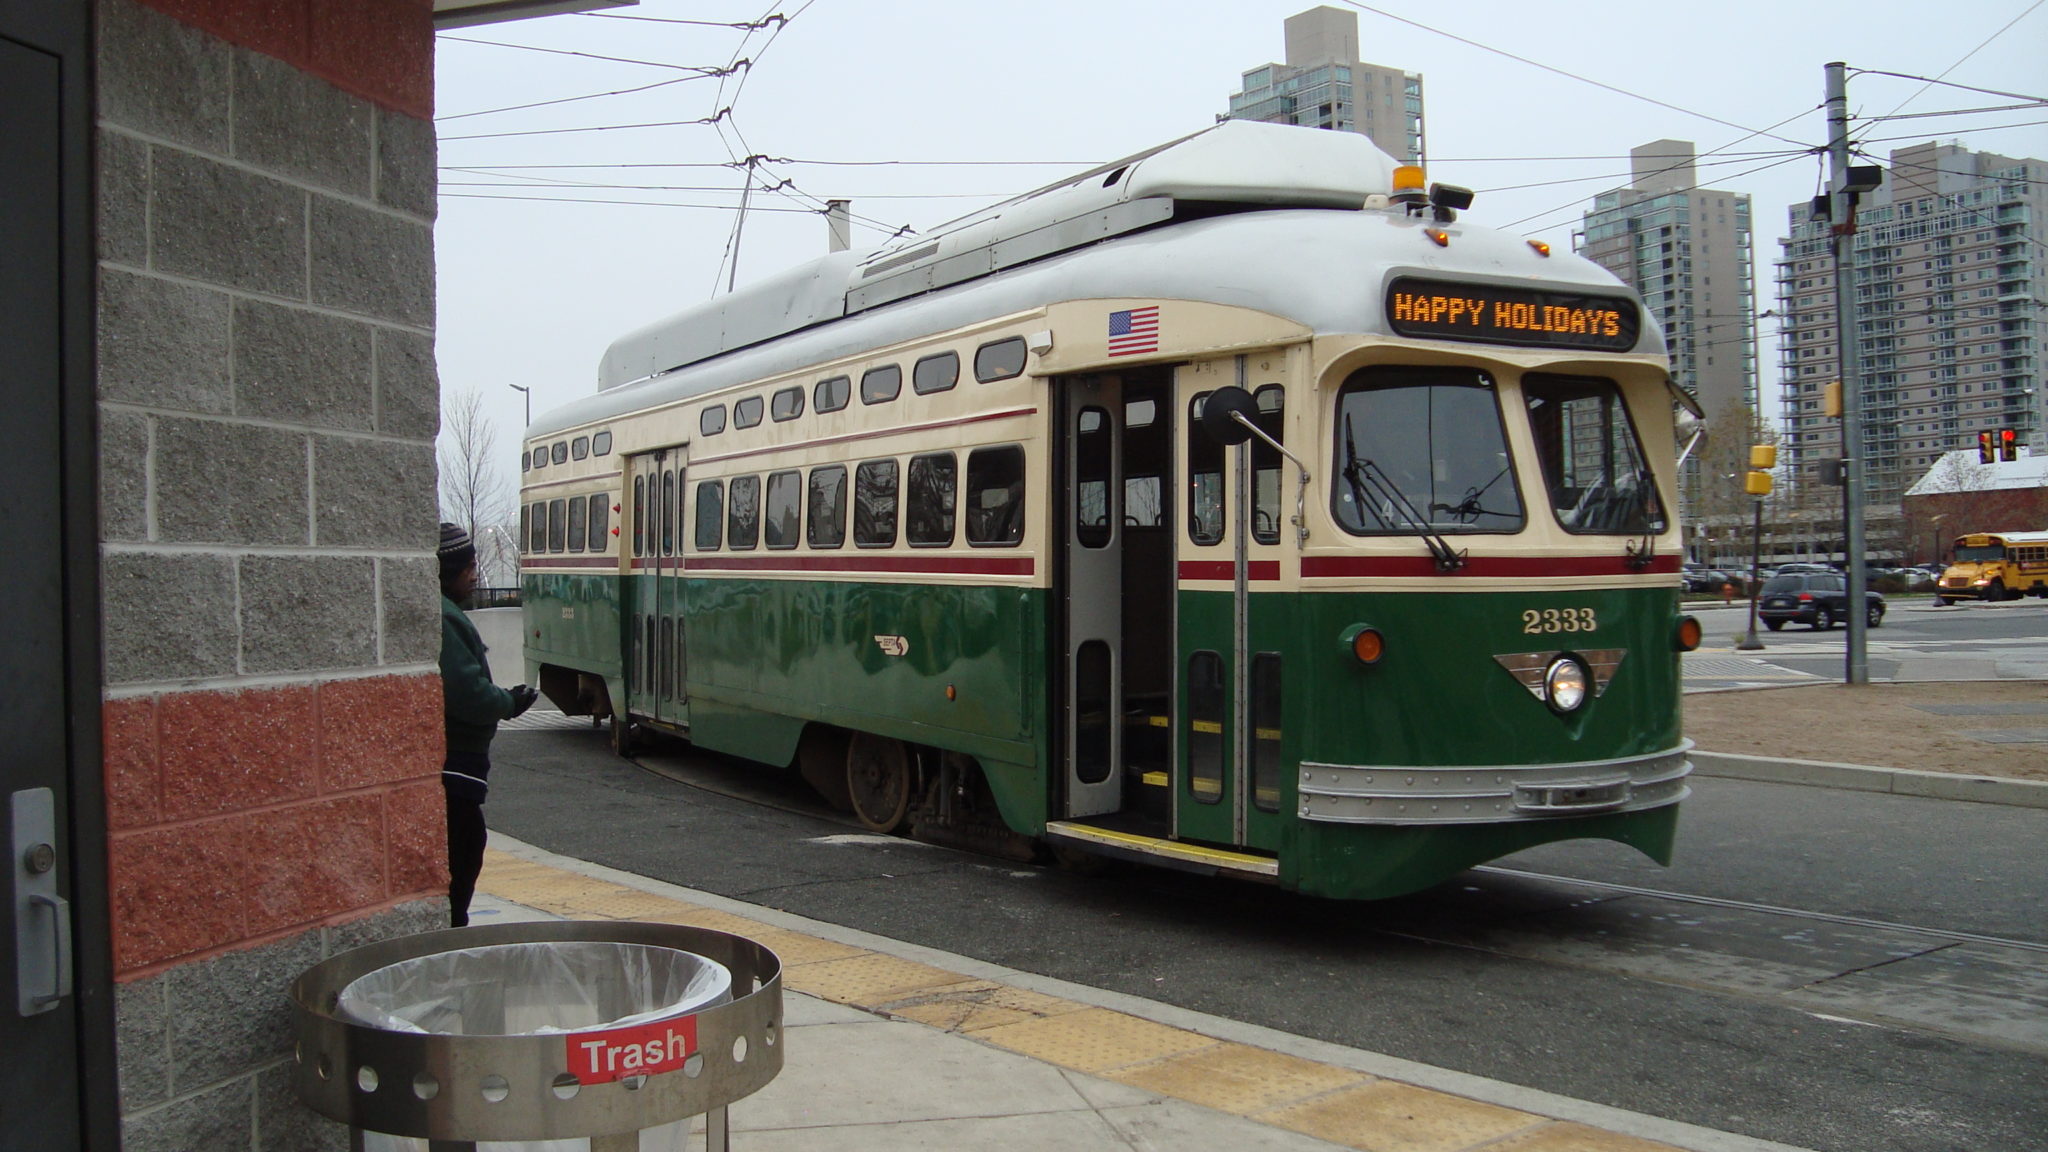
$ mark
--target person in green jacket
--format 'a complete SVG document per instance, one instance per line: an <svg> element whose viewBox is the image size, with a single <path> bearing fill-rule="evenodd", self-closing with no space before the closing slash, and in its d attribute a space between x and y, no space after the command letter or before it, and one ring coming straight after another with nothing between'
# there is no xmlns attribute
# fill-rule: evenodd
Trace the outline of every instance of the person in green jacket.
<svg viewBox="0 0 2048 1152"><path fill-rule="evenodd" d="M488 793L490 765L489 750L499 722L520 715L536 700L537 690L523 684L506 691L493 683L483 642L462 608L477 587L476 553L468 534L458 525L442 521L437 555L440 564L442 641L439 663L443 684L446 749L442 773L448 826L450 915L452 927L465 927L488 836L482 810Z"/></svg>

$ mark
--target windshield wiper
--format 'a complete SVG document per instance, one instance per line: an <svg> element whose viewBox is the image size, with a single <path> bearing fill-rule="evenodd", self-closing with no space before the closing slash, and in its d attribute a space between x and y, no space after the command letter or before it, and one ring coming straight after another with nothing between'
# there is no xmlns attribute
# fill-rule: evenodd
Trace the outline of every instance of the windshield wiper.
<svg viewBox="0 0 2048 1152"><path fill-rule="evenodd" d="M1496 475L1484 485L1468 489L1464 497L1456 504L1435 503L1431 505L1431 512L1439 511L1448 512L1461 523L1473 523L1482 515L1498 515L1502 514L1484 508L1480 502L1485 493L1500 479L1509 473L1509 467L1505 466Z"/></svg>
<svg viewBox="0 0 2048 1152"><path fill-rule="evenodd" d="M1428 522L1384 471L1372 461L1360 459L1357 453L1351 414L1347 413L1345 419L1347 458L1343 473L1352 490L1354 501L1384 526L1392 528L1404 528L1423 540L1431 553L1438 571L1447 573L1465 566L1466 552L1453 549L1443 537L1429 530ZM1380 501L1391 511L1398 513L1406 522L1398 525L1392 524L1373 506L1374 498Z"/></svg>

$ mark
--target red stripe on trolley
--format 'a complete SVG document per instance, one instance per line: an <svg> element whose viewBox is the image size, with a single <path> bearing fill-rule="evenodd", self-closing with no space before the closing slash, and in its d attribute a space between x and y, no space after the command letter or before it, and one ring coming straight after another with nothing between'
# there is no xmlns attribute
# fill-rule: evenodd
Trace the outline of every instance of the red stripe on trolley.
<svg viewBox="0 0 2048 1152"><path fill-rule="evenodd" d="M1234 561L1180 561L1178 565L1179 579L1189 581L1234 581ZM1278 561L1250 561L1248 565L1248 578L1253 581L1277 581L1280 577L1280 566Z"/></svg>
<svg viewBox="0 0 2048 1152"><path fill-rule="evenodd" d="M1679 558L1675 555L1655 557L1646 568L1631 568L1623 555L1564 557L1471 557L1449 576L1552 578L1639 574L1643 572L1675 574L1679 568ZM1303 557L1300 574L1305 578L1356 577L1435 577L1443 575L1430 557L1338 557Z"/></svg>
<svg viewBox="0 0 2048 1152"><path fill-rule="evenodd" d="M618 568L618 558L610 556L598 556L596 557L570 558L526 559L521 562L521 570L526 571L534 571L552 569Z"/></svg>
<svg viewBox="0 0 2048 1152"><path fill-rule="evenodd" d="M684 563L684 571L691 573L710 571L788 571L809 572L1002 576L1030 576L1036 571L1033 557L932 555L928 556L726 556L692 557Z"/></svg>

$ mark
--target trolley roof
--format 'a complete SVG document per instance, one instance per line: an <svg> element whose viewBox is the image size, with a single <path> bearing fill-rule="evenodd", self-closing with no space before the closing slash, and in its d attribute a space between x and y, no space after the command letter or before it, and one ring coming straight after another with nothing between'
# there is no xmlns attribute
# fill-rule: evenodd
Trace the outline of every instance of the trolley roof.
<svg viewBox="0 0 2048 1152"><path fill-rule="evenodd" d="M836 253L623 336L604 355L597 394L540 416L528 433L537 436L1068 299L1190 300L1251 308L1291 319L1319 332L1387 332L1381 292L1394 273L1620 292L1620 282L1591 262L1567 253L1541 257L1518 235L1462 224L1447 225L1453 243L1440 249L1418 235L1425 222L1400 211L1363 211L1367 198L1390 192L1394 162L1359 134L1228 120L1212 129L1080 175L866 255ZM1636 350L1662 352L1662 337L1647 315Z"/></svg>

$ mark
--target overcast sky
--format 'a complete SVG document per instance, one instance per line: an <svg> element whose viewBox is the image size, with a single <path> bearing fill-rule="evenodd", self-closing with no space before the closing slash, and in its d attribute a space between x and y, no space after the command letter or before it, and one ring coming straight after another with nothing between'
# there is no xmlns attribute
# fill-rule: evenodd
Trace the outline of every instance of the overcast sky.
<svg viewBox="0 0 2048 1152"><path fill-rule="evenodd" d="M827 226L810 208L826 197L851 197L856 214L883 227L855 229L855 248L877 247L898 224L924 229L1008 196L1211 125L1248 68L1283 58L1283 19L1315 5L1300 0L644 0L623 19L571 15L452 31L439 37L437 59L442 196L437 230L440 369L444 396L475 387L486 397L514 481L524 385L536 414L594 391L597 361L612 338L724 290L743 175L727 163L752 153L796 162L767 164L762 179L792 183L774 195L754 195L738 248L740 285L824 253ZM1821 3L1745 0L1673 7L1489 0L1398 6L1377 1L1356 11L1364 60L1423 74L1429 178L1479 190L1467 222L1514 229L1564 246L1595 192L1627 184L1629 148L1667 136L1697 143L1703 184L1754 197L1761 308L1773 306L1770 272L1790 204L1816 193L1825 161L1799 150L1824 144L1823 65L1829 61L2028 96L2048 90L2048 12L2043 0ZM1934 138L2011 156L2048 158L2048 108L1859 124L1872 154ZM1850 75L1851 113L1866 117L1985 108L2022 101L1880 75ZM639 92L473 116L480 112L652 85ZM745 24L779 12L790 20L753 31L656 20ZM755 64L724 79L687 70L725 68L738 58ZM729 106L720 123L611 127L710 119Z"/></svg>

